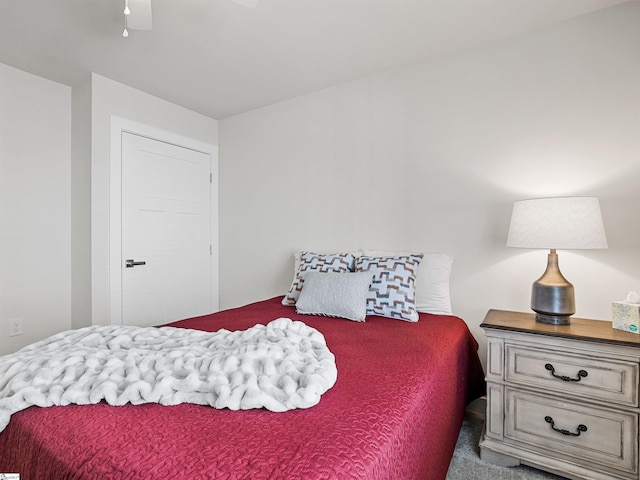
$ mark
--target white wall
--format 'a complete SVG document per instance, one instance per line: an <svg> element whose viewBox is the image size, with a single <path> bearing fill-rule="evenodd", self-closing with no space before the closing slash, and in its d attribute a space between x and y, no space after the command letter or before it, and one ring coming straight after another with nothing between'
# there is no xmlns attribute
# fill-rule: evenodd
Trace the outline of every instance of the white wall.
<svg viewBox="0 0 640 480"><path fill-rule="evenodd" d="M628 289L640 290L640 112L640 3L631 2L534 32L523 34L410 68L389 71L220 121L221 217L221 308L286 293L292 274L292 252L301 249L331 251L364 248L448 252L455 257L452 285L453 310L467 321L479 341L485 342L479 325L488 308L528 310L531 283L544 272L547 252L507 249L505 242L513 200L540 196L591 195L600 197L610 249L601 251L560 252L560 267L576 288L577 316L610 320L611 301L622 298Z"/></svg>
<svg viewBox="0 0 640 480"><path fill-rule="evenodd" d="M93 73L91 79L91 246L92 269L91 276L92 300L92 323L109 323L109 208L109 162L110 118L114 116L212 145L218 145L218 122L212 119L159 98Z"/></svg>
<svg viewBox="0 0 640 480"><path fill-rule="evenodd" d="M70 312L70 189L71 91L69 87L29 74L0 63L0 354L8 353L43 337L71 327ZM9 337L9 320L13 318L23 318L24 335Z"/></svg>
<svg viewBox="0 0 640 480"><path fill-rule="evenodd" d="M90 324L91 312L91 158L91 78L87 76L85 80L72 88L72 100L71 104L72 118L71 165L71 320L73 328L79 328Z"/></svg>
<svg viewBox="0 0 640 480"><path fill-rule="evenodd" d="M0 63L0 355L14 351L22 346L63 330L98 323L108 323L108 281L106 265L108 261L109 125L111 114L217 146L217 121L95 74L72 89ZM9 337L9 320L17 317L24 318L24 336Z"/></svg>

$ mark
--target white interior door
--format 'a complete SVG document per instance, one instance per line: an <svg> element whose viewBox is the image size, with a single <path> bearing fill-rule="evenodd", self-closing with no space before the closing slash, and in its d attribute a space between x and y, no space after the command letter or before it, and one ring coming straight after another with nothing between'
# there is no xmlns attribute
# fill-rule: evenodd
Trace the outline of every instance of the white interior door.
<svg viewBox="0 0 640 480"><path fill-rule="evenodd" d="M158 325L188 317L206 314L212 312L212 270L211 253L212 249L211 228L211 156L204 153L122 131L122 323L130 325Z"/></svg>

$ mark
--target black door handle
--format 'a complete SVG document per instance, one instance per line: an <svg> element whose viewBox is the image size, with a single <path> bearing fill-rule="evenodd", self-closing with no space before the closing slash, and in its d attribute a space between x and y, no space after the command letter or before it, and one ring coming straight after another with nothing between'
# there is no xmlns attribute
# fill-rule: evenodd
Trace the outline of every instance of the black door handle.
<svg viewBox="0 0 640 480"><path fill-rule="evenodd" d="M125 264L126 268L132 268L135 266L137 266L146 265L146 261L135 261L132 259L127 259Z"/></svg>

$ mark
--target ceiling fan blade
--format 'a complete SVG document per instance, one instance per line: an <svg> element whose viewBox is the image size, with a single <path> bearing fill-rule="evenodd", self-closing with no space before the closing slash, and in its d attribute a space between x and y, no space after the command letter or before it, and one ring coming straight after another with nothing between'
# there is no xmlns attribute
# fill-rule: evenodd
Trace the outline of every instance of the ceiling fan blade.
<svg viewBox="0 0 640 480"><path fill-rule="evenodd" d="M259 0L232 0L233 2L245 7L250 8L254 8L258 4Z"/></svg>
<svg viewBox="0 0 640 480"><path fill-rule="evenodd" d="M151 0L128 0L129 8L131 12L127 19L127 24L128 28L139 30L150 30L152 27L152 19Z"/></svg>

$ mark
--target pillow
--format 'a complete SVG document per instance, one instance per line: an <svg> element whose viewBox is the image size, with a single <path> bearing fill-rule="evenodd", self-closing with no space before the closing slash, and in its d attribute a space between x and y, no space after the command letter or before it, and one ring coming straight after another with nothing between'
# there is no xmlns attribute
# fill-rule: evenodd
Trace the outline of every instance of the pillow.
<svg viewBox="0 0 640 480"><path fill-rule="evenodd" d="M452 314L450 295L450 277L453 260L452 256L445 254L440 253L436 254L424 254L419 268L415 286L416 292L416 310L419 312L450 315ZM364 250L363 254L369 256L404 256L409 255L411 253L371 251Z"/></svg>
<svg viewBox="0 0 640 480"><path fill-rule="evenodd" d="M296 303L297 313L338 317L361 322L365 321L367 310L367 299L372 278L372 274L368 272L352 273L323 273L315 271L308 271L303 273L304 281L304 286Z"/></svg>
<svg viewBox="0 0 640 480"><path fill-rule="evenodd" d="M355 271L360 272L367 271L372 273L373 277L367 299L367 314L400 319L414 322L418 321L419 316L415 306L415 282L422 256L420 253L416 255L377 257L363 256L356 259L355 264Z"/></svg>
<svg viewBox="0 0 640 480"><path fill-rule="evenodd" d="M302 252L300 255L300 263L289 291L282 301L282 305L295 305L303 286L304 282L303 273L307 271L332 272L348 272L353 271L354 263L354 256L351 254L317 254L310 252Z"/></svg>
<svg viewBox="0 0 640 480"><path fill-rule="evenodd" d="M296 279L296 275L302 263L301 259L301 255L306 252L302 251L299 251L294 254L294 260L293 281L297 280ZM351 254L354 258L356 258L362 255L362 251L352 251L348 252L345 253Z"/></svg>

